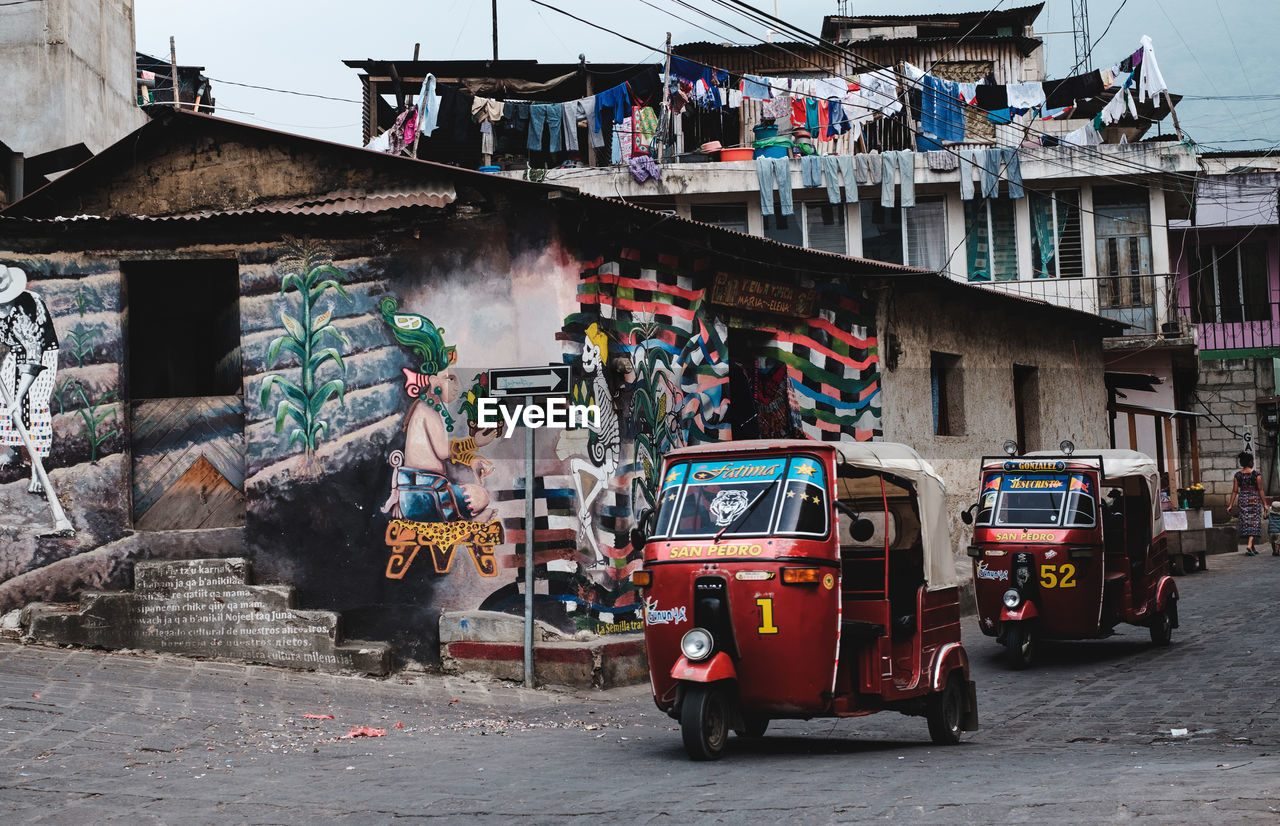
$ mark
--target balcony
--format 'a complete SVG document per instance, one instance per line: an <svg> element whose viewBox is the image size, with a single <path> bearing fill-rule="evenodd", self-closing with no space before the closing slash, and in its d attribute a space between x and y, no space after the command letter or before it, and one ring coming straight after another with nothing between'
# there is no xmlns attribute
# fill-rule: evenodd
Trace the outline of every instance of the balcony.
<svg viewBox="0 0 1280 826"><path fill-rule="evenodd" d="M983 282L979 286L1094 314L1129 325L1125 337L1150 336L1180 337L1174 306L1174 276L1170 274L1145 274L1141 275L1068 278L1047 278L1028 280ZM1175 321L1172 327L1165 322Z"/></svg>
<svg viewBox="0 0 1280 826"><path fill-rule="evenodd" d="M1193 326L1196 345L1202 358L1229 358L1255 356L1280 356L1280 308L1275 301L1237 304L1226 306L1203 305L1185 300L1178 307L1179 316L1189 320Z"/></svg>

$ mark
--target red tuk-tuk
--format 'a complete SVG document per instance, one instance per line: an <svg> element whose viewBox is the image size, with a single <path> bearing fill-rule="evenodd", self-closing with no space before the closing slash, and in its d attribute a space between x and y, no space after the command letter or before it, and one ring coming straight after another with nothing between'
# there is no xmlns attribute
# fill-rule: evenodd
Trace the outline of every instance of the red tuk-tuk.
<svg viewBox="0 0 1280 826"><path fill-rule="evenodd" d="M968 554L972 557L980 629L1006 646L1011 666L1024 669L1035 659L1038 640L1099 638L1111 635L1119 622L1148 627L1153 644L1167 646L1178 623L1178 590L1170 574L1159 494L1160 484L1156 466L1147 455L1131 450L1097 450L1078 455L1068 441L1060 452L1036 452L1024 456L984 457L976 522ZM971 509L961 516L972 523Z"/></svg>
<svg viewBox="0 0 1280 826"><path fill-rule="evenodd" d="M692 759L715 759L722 753L730 727L742 736L761 736L772 718L856 717L887 709L927 718L931 738L938 743L957 743L963 730L977 729L976 695L961 637L955 566L950 549L941 479L913 449L899 444L761 440L682 448L665 457L659 505L644 546L644 568L632 574L645 604L645 632L652 688L657 707L680 721L684 745Z"/></svg>

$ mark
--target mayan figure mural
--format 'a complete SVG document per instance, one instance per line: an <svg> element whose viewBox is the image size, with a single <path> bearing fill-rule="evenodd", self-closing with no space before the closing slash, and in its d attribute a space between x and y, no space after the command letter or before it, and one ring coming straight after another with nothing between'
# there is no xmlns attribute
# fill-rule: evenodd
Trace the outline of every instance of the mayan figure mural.
<svg viewBox="0 0 1280 826"><path fill-rule="evenodd" d="M469 433L465 438L454 435L459 425L450 410L461 397L461 383L453 367L457 358L456 348L445 344L444 331L423 315L399 311L395 298L385 298L379 307L396 340L411 350L420 361L417 372L404 367L404 392L412 402L403 422L404 448L392 451L388 459L392 470L390 490L380 510L390 518L385 536L391 555L386 568L386 578L402 579L421 548L428 548L435 573L448 573L457 547L469 549L478 573L485 577L497 576L494 548L503 541L501 523L495 519L485 481L495 466L478 452L497 438L498 429L479 429L468 421Z"/></svg>

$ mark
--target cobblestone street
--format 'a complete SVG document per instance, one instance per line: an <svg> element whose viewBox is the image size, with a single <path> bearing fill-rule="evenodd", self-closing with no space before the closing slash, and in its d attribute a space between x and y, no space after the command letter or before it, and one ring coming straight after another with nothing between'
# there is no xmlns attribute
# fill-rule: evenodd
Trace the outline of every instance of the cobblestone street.
<svg viewBox="0 0 1280 826"><path fill-rule="evenodd" d="M1151 649L1145 629L1128 628L1109 640L1047 647L1043 663L1029 672L1007 672L995 643L965 628L978 684L982 729L951 749L930 745L924 720L885 714L849 721L778 722L758 743L733 740L720 763L696 764L686 760L675 724L654 709L646 686L606 692L530 691L508 685L418 674L378 681L174 658L4 645L0 647L0 734L0 809L6 822L300 823L305 822L385 822L403 818L551 822L840 822L880 819L930 823L1111 822L1143 817L1152 822L1274 823L1280 815L1280 645L1273 630L1280 558L1211 557L1211 571L1180 578L1182 625L1168 649ZM341 738L356 725L387 730L384 737Z"/></svg>

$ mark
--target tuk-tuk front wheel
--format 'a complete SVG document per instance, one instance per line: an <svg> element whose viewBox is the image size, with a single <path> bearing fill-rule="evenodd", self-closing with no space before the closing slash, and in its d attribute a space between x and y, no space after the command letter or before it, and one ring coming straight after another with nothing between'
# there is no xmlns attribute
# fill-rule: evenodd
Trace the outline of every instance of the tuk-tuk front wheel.
<svg viewBox="0 0 1280 826"><path fill-rule="evenodd" d="M962 724L965 712L965 693L960 679L954 674L949 677L943 690L928 697L926 711L929 732L933 743L941 745L954 745L960 742Z"/></svg>
<svg viewBox="0 0 1280 826"><path fill-rule="evenodd" d="M694 684L687 688L682 702L680 719L683 743L690 758L694 760L715 760L721 756L728 735L729 701L727 693L721 686Z"/></svg>
<svg viewBox="0 0 1280 826"><path fill-rule="evenodd" d="M1176 615L1176 602L1170 600L1164 609L1159 611L1153 618L1149 628L1152 643L1157 646L1166 646L1170 644Z"/></svg>
<svg viewBox="0 0 1280 826"><path fill-rule="evenodd" d="M1014 669L1025 669L1031 665L1035 656L1036 642L1033 628L1027 621L1008 622L1005 632L1005 642L1009 664Z"/></svg>

